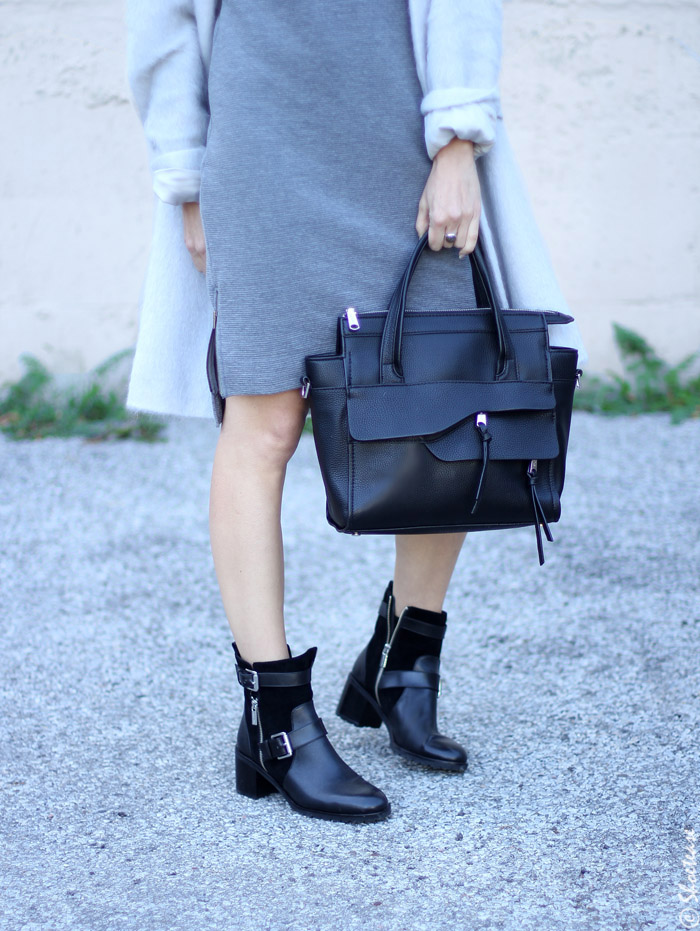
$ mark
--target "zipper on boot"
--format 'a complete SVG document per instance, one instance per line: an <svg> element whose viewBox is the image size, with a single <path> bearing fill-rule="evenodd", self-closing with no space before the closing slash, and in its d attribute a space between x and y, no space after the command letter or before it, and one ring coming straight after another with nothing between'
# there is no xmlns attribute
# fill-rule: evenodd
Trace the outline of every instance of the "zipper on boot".
<svg viewBox="0 0 700 931"><path fill-rule="evenodd" d="M378 670L374 686L374 692L378 707L381 707L379 696L379 686L382 675L386 667L391 649L401 625L401 622L405 609L397 620L393 632L391 629L391 618L394 612L393 608L394 600L393 593L388 596L387 605L387 640L382 648L382 652Z"/></svg>
<svg viewBox="0 0 700 931"><path fill-rule="evenodd" d="M258 747L257 749L259 761L263 769L267 771L264 762L262 750L262 744L264 738L262 724L260 718L258 698L251 693L251 721L252 725L257 726L258 736Z"/></svg>

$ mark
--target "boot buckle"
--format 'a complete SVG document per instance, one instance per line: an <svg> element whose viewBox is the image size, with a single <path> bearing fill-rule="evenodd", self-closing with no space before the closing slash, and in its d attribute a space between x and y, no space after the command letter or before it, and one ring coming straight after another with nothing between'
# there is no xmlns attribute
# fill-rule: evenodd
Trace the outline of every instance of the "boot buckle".
<svg viewBox="0 0 700 931"><path fill-rule="evenodd" d="M239 683L245 688L257 692L259 689L259 679L257 671L245 669L237 666L237 676Z"/></svg>
<svg viewBox="0 0 700 931"><path fill-rule="evenodd" d="M293 755L293 749L287 732L278 732L270 736L269 741L269 745L272 756L278 760L289 758ZM283 751L281 754L279 750Z"/></svg>

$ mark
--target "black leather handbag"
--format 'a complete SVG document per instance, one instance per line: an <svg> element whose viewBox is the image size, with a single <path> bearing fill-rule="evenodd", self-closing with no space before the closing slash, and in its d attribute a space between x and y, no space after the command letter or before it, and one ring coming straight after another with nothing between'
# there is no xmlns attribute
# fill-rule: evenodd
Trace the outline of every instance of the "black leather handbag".
<svg viewBox="0 0 700 931"><path fill-rule="evenodd" d="M542 532L552 541L549 524L559 520L574 391L580 374L577 350L549 346L548 324L570 322L573 318L561 312L500 309L495 300L480 245L469 254L478 309L406 310L406 298L412 275L427 242L427 233L420 238L384 312L359 312L350 307L338 319L336 354L307 355L301 393L309 397L313 434L327 499L327 520L339 531L349 533L426 533L486 530L534 525L540 564L544 563Z"/></svg>

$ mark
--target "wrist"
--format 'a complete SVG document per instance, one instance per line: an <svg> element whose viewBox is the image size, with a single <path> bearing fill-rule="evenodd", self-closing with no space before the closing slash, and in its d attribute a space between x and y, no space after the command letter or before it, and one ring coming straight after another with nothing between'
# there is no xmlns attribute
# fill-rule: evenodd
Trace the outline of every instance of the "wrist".
<svg viewBox="0 0 700 931"><path fill-rule="evenodd" d="M455 136L448 143L438 150L434 157L436 159L447 153L451 156L456 155L463 157L469 157L473 159L474 155L474 145L473 141L459 138Z"/></svg>

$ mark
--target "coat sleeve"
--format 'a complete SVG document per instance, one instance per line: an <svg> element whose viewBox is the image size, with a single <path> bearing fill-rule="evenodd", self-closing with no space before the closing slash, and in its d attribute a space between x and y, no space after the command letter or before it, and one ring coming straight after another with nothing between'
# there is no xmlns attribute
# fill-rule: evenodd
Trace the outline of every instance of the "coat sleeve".
<svg viewBox="0 0 700 931"><path fill-rule="evenodd" d="M133 100L145 132L154 191L165 203L178 204L199 199L200 169L205 150L209 113L206 70L201 53L193 0L126 0L126 74Z"/></svg>
<svg viewBox="0 0 700 931"><path fill-rule="evenodd" d="M454 137L471 140L474 144L475 157L482 155L494 145L496 134L496 121L501 115L499 83L502 47L502 0L427 0L423 0L425 11L424 37L425 47L424 96L420 107L424 118L426 148L431 158Z"/></svg>

